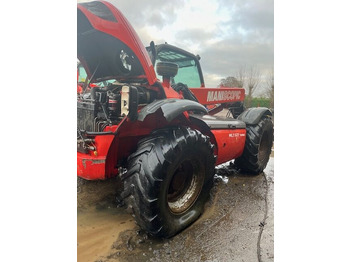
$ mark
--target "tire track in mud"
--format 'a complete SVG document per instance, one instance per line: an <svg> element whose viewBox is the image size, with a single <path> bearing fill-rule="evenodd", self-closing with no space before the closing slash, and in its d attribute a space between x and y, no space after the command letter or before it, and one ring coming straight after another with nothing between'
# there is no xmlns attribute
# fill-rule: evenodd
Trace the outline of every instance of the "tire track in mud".
<svg viewBox="0 0 350 262"><path fill-rule="evenodd" d="M273 206L271 207L273 195L273 160L272 167L267 168L267 173L252 177L241 174L230 174L227 184L217 181L211 193L211 197L202 216L187 229L170 239L156 239L141 231L137 225L129 221L133 218L125 212L124 208L110 207L110 211L105 211L111 198L106 192L104 186L99 188L93 183L89 183L83 187L83 193L93 194L97 192L100 198L93 206L100 215L104 216L103 212L108 216L119 213L116 223L111 219L107 220L119 231L114 233L114 239L109 236L109 240L101 243L97 241L93 247L97 253L100 249L100 244L107 248L87 260L81 256L77 261L92 261L113 262L118 261L122 262L129 261L212 261L257 261L257 252L259 261L263 260L264 262L273 261L273 226ZM107 222L104 227L98 227L99 219L93 220L89 219L91 231L94 226L94 234L106 234ZM268 223L262 228L258 226L260 222ZM127 224L117 225L124 221L119 220L124 218ZM107 186L112 194L113 187ZM100 236L96 236L96 240L100 239ZM79 247L83 247L82 241ZM86 237L89 232L85 231Z"/></svg>
<svg viewBox="0 0 350 262"><path fill-rule="evenodd" d="M268 204L267 199L269 188L269 187L265 172L264 174L263 172L264 181L266 185L266 191L264 199L265 201L265 209L263 221L259 224L260 228L259 234L258 236L257 247L257 251L258 261L261 262L262 262L261 257L261 249L260 244L262 235L266 222L268 211Z"/></svg>

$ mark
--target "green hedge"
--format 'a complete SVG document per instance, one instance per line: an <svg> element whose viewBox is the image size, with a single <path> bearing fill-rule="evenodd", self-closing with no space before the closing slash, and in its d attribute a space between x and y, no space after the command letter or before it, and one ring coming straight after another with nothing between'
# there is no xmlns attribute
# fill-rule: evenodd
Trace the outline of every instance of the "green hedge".
<svg viewBox="0 0 350 262"><path fill-rule="evenodd" d="M251 107L265 107L269 108L271 107L270 104L270 100L269 98L259 97L254 97L252 98ZM247 98L245 98L245 105L247 105Z"/></svg>

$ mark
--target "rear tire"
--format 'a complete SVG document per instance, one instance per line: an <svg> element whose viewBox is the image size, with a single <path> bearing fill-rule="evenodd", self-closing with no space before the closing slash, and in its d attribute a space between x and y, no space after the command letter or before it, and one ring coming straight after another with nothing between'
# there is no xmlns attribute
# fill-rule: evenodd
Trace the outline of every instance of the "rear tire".
<svg viewBox="0 0 350 262"><path fill-rule="evenodd" d="M127 206L131 209L137 222L141 228L155 236L162 237L170 237L187 227L197 219L203 211L205 202L208 198L210 190L213 184L213 180L215 164L215 159L213 153L213 145L209 142L209 137L205 136L198 131L183 127L175 128L158 131L147 138L139 142L137 151L128 158L128 171L124 183L125 189L129 196L126 199Z"/></svg>
<svg viewBox="0 0 350 262"><path fill-rule="evenodd" d="M236 159L234 162L235 168L239 169L248 174L256 175L262 172L265 168L269 160L269 155L270 157L273 142L274 130L272 121L269 117L265 117L260 120L258 124L254 125L247 125L247 129L245 147L242 156Z"/></svg>

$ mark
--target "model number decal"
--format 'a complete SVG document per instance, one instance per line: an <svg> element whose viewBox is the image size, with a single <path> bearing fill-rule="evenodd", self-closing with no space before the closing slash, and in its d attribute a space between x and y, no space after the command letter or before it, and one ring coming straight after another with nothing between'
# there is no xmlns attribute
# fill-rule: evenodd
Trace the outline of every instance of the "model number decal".
<svg viewBox="0 0 350 262"><path fill-rule="evenodd" d="M241 91L209 91L207 97L207 102L215 101L230 100L240 99L241 97Z"/></svg>
<svg viewBox="0 0 350 262"><path fill-rule="evenodd" d="M229 137L234 138L234 137L245 136L245 134L236 133L233 133L229 134Z"/></svg>

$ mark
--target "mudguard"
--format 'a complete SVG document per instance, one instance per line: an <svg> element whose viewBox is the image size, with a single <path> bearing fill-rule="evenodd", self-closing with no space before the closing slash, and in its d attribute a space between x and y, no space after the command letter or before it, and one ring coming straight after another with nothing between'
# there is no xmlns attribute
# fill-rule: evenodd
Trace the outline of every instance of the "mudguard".
<svg viewBox="0 0 350 262"><path fill-rule="evenodd" d="M163 113L164 116L168 122L170 122L177 117L177 116L186 111L197 111L205 113L207 113L207 109L202 105L196 102L190 100L182 99L165 99L161 100L155 101L146 106L139 112L138 117L138 121L142 121L149 115L154 113L158 110L161 109Z"/></svg>
<svg viewBox="0 0 350 262"><path fill-rule="evenodd" d="M272 116L272 111L271 113L270 109L263 107L254 108L249 108L247 109L236 118L246 123L248 125L254 125L258 123L264 115L265 116Z"/></svg>

